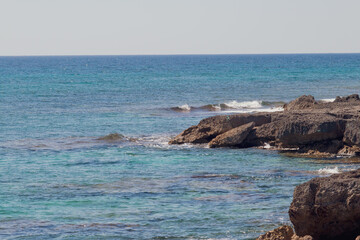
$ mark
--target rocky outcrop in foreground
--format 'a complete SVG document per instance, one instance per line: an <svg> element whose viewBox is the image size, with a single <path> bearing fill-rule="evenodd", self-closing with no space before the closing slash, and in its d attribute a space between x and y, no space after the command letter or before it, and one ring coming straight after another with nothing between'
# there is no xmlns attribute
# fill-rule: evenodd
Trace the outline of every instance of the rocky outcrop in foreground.
<svg viewBox="0 0 360 240"><path fill-rule="evenodd" d="M349 155L356 155L360 154L360 101L359 95L356 94L345 97L337 97L334 102L328 102L316 101L313 96L302 96L289 103L284 106L284 112L246 114L224 115L211 117L201 120L199 124L191 127L187 129L171 140L168 144L199 143L207 143L211 148L222 147L234 147L238 148L259 147L269 144L275 149L291 150L301 154L318 155L328 154Z"/></svg>
<svg viewBox="0 0 360 240"><path fill-rule="evenodd" d="M315 178L307 182L296 187L293 196L293 200L289 209L289 216L296 232L292 234L292 229L288 226L283 226L267 233L257 238L260 240L285 239L284 240L308 239L321 240L349 240L360 239L360 169L340 174L335 174L329 177Z"/></svg>
<svg viewBox="0 0 360 240"><path fill-rule="evenodd" d="M329 177L315 178L307 182L296 187L294 193L292 202L289 211L290 219L294 226L295 231L299 236L310 235L315 239L355 239L360 233L360 170L340 174L336 174Z"/></svg>

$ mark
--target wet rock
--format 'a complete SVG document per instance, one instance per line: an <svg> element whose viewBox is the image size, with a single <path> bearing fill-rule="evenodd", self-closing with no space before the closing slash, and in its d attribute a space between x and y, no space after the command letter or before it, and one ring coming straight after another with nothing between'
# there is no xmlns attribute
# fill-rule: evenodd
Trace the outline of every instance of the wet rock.
<svg viewBox="0 0 360 240"><path fill-rule="evenodd" d="M242 125L239 127L234 128L224 133L219 135L208 143L210 148L221 147L227 147L238 146L242 144L244 140L248 135L255 125L255 124L256 123L252 122L247 124Z"/></svg>
<svg viewBox="0 0 360 240"><path fill-rule="evenodd" d="M123 140L125 138L124 135L116 133L114 133L101 137L97 138L97 140L100 140L109 142L113 142Z"/></svg>
<svg viewBox="0 0 360 240"><path fill-rule="evenodd" d="M289 211L290 219L294 226L296 234L299 236L311 235L314 239L328 240L333 239L355 239L360 232L360 169L358 170L339 174L335 174L329 177L315 178L307 182L296 187L294 193L292 202Z"/></svg>
<svg viewBox="0 0 360 240"><path fill-rule="evenodd" d="M338 153L340 149L344 146L343 142L339 140L331 140L329 141L324 141L318 142L300 147L298 151L300 153L307 153L312 155L316 154L323 155L323 153L336 154Z"/></svg>
<svg viewBox="0 0 360 240"><path fill-rule="evenodd" d="M208 143L217 136L239 126L252 122L257 126L267 123L271 122L271 114L267 113L259 113L257 114L248 114L226 115L210 117L205 119L201 120L199 124L191 127L187 129L181 133L173 139L169 141L169 144L197 143Z"/></svg>
<svg viewBox="0 0 360 240"><path fill-rule="evenodd" d="M304 95L294 100L289 103L284 105L284 109L285 111L289 111L305 109L313 107L317 103L312 95Z"/></svg>
<svg viewBox="0 0 360 240"><path fill-rule="evenodd" d="M293 235L294 235L293 229L289 226L287 226L285 225L268 232L264 234L257 238L257 240L291 240Z"/></svg>

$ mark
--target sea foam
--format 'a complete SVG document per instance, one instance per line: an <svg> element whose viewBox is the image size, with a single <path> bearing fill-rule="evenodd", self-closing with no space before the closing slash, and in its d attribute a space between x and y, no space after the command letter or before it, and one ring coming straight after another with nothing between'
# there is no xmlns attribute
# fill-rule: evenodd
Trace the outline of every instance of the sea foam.
<svg viewBox="0 0 360 240"><path fill-rule="evenodd" d="M326 175L339 173L341 172L338 167L330 168L332 167L327 167L320 169L317 171L319 174Z"/></svg>

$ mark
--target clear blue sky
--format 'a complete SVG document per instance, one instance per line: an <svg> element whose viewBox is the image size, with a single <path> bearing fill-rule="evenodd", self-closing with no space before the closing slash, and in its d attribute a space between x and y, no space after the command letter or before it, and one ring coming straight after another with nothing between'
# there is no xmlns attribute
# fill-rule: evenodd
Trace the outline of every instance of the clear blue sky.
<svg viewBox="0 0 360 240"><path fill-rule="evenodd" d="M72 55L172 54L227 54L270 53L309 53L360 52L360 0L354 0L0 0L0 55Z"/></svg>

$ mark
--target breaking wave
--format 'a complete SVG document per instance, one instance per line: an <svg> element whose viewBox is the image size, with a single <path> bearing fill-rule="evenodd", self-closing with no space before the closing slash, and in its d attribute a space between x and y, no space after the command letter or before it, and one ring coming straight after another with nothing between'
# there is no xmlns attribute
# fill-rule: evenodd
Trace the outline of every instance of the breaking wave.
<svg viewBox="0 0 360 240"><path fill-rule="evenodd" d="M335 98L331 98L327 99L321 99L318 101L323 102L327 102L325 103L330 102L334 102L335 100Z"/></svg>
<svg viewBox="0 0 360 240"><path fill-rule="evenodd" d="M332 167L324 167L326 168L319 169L317 172L320 174L325 175L334 174L341 173L341 172L338 167L330 168Z"/></svg>
<svg viewBox="0 0 360 240"><path fill-rule="evenodd" d="M283 106L286 102L277 101L279 102L261 101L255 100L251 101L247 101L239 102L234 100L225 103L215 104L209 104L197 107L186 104L175 107L171 107L170 109L177 112L181 112L202 111L219 111L232 113L233 112L243 113L252 112L268 112L283 111Z"/></svg>

